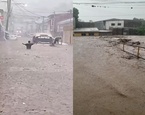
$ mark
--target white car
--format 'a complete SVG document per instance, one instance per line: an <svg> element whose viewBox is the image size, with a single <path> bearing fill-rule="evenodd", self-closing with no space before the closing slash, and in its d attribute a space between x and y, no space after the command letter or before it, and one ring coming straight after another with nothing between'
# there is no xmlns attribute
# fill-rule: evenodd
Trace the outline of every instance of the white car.
<svg viewBox="0 0 145 115"><path fill-rule="evenodd" d="M8 39L13 40L17 40L17 36L15 35L10 35L10 38Z"/></svg>
<svg viewBox="0 0 145 115"><path fill-rule="evenodd" d="M51 34L45 33L36 33L33 37L32 41L34 42L32 43L45 43L43 42L48 43L52 43L54 39Z"/></svg>

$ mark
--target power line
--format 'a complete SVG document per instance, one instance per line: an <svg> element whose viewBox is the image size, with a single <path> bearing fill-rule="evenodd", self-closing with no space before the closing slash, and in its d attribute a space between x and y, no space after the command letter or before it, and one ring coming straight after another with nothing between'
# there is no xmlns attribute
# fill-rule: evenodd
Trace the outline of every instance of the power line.
<svg viewBox="0 0 145 115"><path fill-rule="evenodd" d="M98 16L82 16L84 15L78 17L102 17L111 16L115 16L113 17L118 16L130 16L139 15L143 15L141 14L131 14L133 15L129 14L130 15L126 14L127 15L110 15Z"/></svg>
<svg viewBox="0 0 145 115"><path fill-rule="evenodd" d="M34 15L41 16L43 15L39 15L26 9L27 8L22 7L24 10Z"/></svg>
<svg viewBox="0 0 145 115"><path fill-rule="evenodd" d="M30 13L31 14L38 16L42 16L37 14L36 14L26 9L23 8L25 7L21 7L15 3L13 4L17 7L21 10L21 11Z"/></svg>
<svg viewBox="0 0 145 115"><path fill-rule="evenodd" d="M29 13L37 16L41 16L42 18L42 15L36 14L36 13L29 10L24 7L22 7L18 5L14 2L14 4L18 7L20 8L18 9L23 9L25 11ZM71 11L69 10L67 11L50 11L48 12L47 10L46 13L54 13L54 12L61 13L65 13ZM46 12L39 12L40 13L45 13ZM37 13L38 13L38 12L37 12Z"/></svg>
<svg viewBox="0 0 145 115"><path fill-rule="evenodd" d="M93 2L74 2L73 4L81 5L82 4L140 4L145 3L145 1L139 1L137 2L97 2L99 3Z"/></svg>

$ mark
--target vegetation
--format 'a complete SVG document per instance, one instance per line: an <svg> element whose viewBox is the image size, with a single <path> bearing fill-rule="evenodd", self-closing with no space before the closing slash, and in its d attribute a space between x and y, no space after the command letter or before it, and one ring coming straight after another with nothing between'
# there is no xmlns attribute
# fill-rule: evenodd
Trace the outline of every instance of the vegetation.
<svg viewBox="0 0 145 115"><path fill-rule="evenodd" d="M145 35L145 23L143 25L142 23L142 27L141 25L137 30L137 33L140 35Z"/></svg>
<svg viewBox="0 0 145 115"><path fill-rule="evenodd" d="M78 22L79 18L79 10L77 8L73 8L73 16L75 21L75 25L76 29L78 25L79 20Z"/></svg>
<svg viewBox="0 0 145 115"><path fill-rule="evenodd" d="M145 35L145 20L144 19L134 18L133 20L140 22L141 22L141 26L136 29L138 35Z"/></svg>

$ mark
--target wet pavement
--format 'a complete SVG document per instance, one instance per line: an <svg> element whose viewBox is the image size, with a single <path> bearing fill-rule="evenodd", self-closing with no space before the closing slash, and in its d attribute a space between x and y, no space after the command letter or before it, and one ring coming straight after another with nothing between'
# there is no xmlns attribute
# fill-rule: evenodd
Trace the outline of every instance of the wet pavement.
<svg viewBox="0 0 145 115"><path fill-rule="evenodd" d="M74 40L74 69L74 98L73 96L74 102L74 115L145 115L145 61L134 58L129 60L130 59L121 58L129 55L123 52L115 46L111 46L108 42L100 38L90 37L75 37Z"/></svg>
<svg viewBox="0 0 145 115"><path fill-rule="evenodd" d="M52 47L47 44L41 44L33 45L31 50L27 50L25 46L21 43L25 43L29 40L25 38L20 38L16 41L0 42L0 99L0 115L72 115L73 107L72 109L73 99L73 87L72 89L73 83L73 59L72 46L65 46L57 45L56 47Z"/></svg>

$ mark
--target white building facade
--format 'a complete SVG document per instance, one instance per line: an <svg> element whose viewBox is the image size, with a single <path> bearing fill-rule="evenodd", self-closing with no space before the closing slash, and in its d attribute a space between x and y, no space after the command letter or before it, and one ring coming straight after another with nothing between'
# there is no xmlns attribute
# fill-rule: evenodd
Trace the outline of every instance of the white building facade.
<svg viewBox="0 0 145 115"><path fill-rule="evenodd" d="M106 21L105 24L105 29L109 30L111 28L123 28L124 26L124 20L117 20L115 21Z"/></svg>

